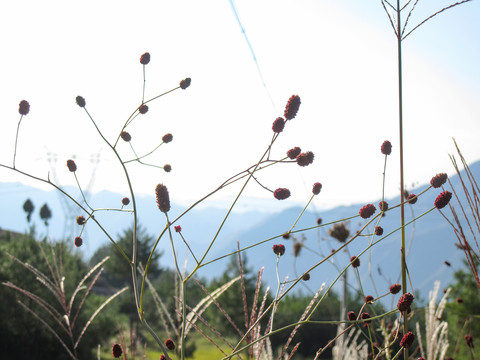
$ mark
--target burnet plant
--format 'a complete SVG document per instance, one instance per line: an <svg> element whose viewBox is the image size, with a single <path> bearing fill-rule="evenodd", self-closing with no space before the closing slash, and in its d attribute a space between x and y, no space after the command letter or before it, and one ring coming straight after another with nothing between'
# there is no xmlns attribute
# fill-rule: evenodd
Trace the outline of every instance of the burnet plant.
<svg viewBox="0 0 480 360"><path fill-rule="evenodd" d="M365 304L359 309L349 309L345 316L328 324L338 324L338 334L317 352L316 358L320 358L329 345L334 346L333 354L335 359L351 358L355 352L361 358L409 358L409 350L418 339L409 321L413 313L415 297L408 283L406 260L405 229L414 222L432 211L445 209L452 197L452 192L446 189L447 176L444 172L432 176L429 187L419 194L406 194L403 178L402 42L414 31L430 19L448 9L472 0L460 1L440 10L408 30L408 22L419 1L392 2L381 0L392 27L398 44L399 112L399 136L398 147L387 139L379 145L379 155L384 157L383 184L386 180L386 169L389 155L397 147L400 155L400 203L391 205L386 202L383 195L379 204L366 204L348 218L324 224L320 222L307 228L297 228L298 221L315 197L320 195L322 186L318 179L313 179L311 197L288 231L280 231L271 237L244 248L239 245L238 250L207 261L207 257L217 243L220 232L247 186L257 183L279 201L288 199L291 194L288 187L273 188L261 181L262 170L284 163L302 167L309 166L315 159L313 151L302 151L300 147L277 150L274 143L288 127L289 122L295 120L302 102L298 95L293 95L287 100L283 114L275 119L272 125L272 137L268 140L264 151L250 167L232 176L194 203L184 212L173 219L168 215L171 209L170 195L166 181L158 184L152 191L160 213L165 217L165 225L157 238L146 264L138 263L136 232L139 220L134 185L131 181L129 163L136 162L145 165L143 159L174 139L172 134L166 133L159 144L152 144L153 150L144 154L137 154L133 145L129 126L140 116L147 116L151 103L173 91L188 89L192 79L186 78L171 90L149 99L145 100L146 68L151 59L149 52L140 57L144 82L141 102L120 127L115 139L107 139L97 125L94 115L89 113L86 99L79 95L74 99L118 161L118 166L122 169L129 196L120 200L118 209L96 209L89 205L76 174L80 170L74 160L68 158L65 165L74 177L82 196L82 202L77 200L48 178L41 178L19 169L16 163L17 146L21 122L31 109L28 101L22 100L19 105L20 119L18 123L12 165L0 164L3 167L50 185L68 197L84 213L76 218L80 230L73 240L76 247L89 240L81 237L87 222L94 222L125 259L125 266L130 266L132 275L132 288L139 320L151 334L163 353L161 359L171 359L173 353L181 359L185 359L186 339L192 327L200 331L195 324L199 319L220 339L223 335L211 327L198 309L214 304L222 311L215 299L231 285L226 283L218 292L206 292L205 301L191 308L187 303L187 283L194 281L198 270L227 256L238 254L241 269L241 253L267 242L272 244L272 255L277 257L277 285L271 301L268 297L268 289L261 295L261 271L254 299L242 299L246 310L248 301L253 301L253 311L247 318L245 329L240 331L235 345L223 339L230 351L219 349L225 359L240 356L246 352L253 358L274 358L269 339L272 335L284 331L290 331L290 337L278 357L292 358L300 343L288 348L300 326L308 324L325 324L313 319L313 315L349 267L355 271L369 259L364 254L394 234L401 233L400 247L401 283L391 284L389 290L377 297L365 296ZM145 309L144 300L149 287L148 272L152 257L161 239L168 239L179 287L178 314L180 321L176 339L164 338L154 331L148 320L151 309ZM364 249L353 255L331 284L323 284L315 294L299 320L285 327L275 327L275 316L279 304L300 282L309 280L311 272L329 261L363 236L370 238ZM213 195L236 182L242 184L209 244L199 254L191 250L188 239L184 238L179 220L192 209ZM329 234L341 242L340 246L294 279L283 281L278 276L281 259L285 252L284 239L299 233L311 231L323 227L332 227ZM132 213L133 218L132 257L118 245L114 235L110 234L95 216L96 211L115 210ZM441 189L430 209L406 222L405 207L417 203L424 193L436 189ZM189 273L181 266L176 242L179 236L196 264ZM381 225L383 214L400 207L401 225L395 229L384 230ZM399 296L395 306L380 313L368 310L371 304L385 296ZM344 226L345 222L354 218L362 220L360 228L352 235ZM125 160L118 150L122 141L130 146L135 159ZM112 346L112 356L119 357L123 354L122 346L117 343ZM173 169L170 164L154 165L168 173ZM442 347L448 346L442 337ZM237 281L243 281L241 274Z"/></svg>

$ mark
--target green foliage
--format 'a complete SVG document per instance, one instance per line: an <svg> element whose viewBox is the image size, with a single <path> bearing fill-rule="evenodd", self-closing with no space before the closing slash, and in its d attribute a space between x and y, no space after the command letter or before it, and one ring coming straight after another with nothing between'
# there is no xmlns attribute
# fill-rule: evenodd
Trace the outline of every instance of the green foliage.
<svg viewBox="0 0 480 360"><path fill-rule="evenodd" d="M465 335L469 334L473 336L474 349L476 358L480 358L480 290L477 285L476 281L466 261L465 262L465 268L456 271L454 274L455 283L451 286L451 301L446 305L447 317L449 329L449 337L450 345L449 352L454 358L469 359L471 350L467 345L464 338ZM477 261L476 266L479 270L479 262Z"/></svg>

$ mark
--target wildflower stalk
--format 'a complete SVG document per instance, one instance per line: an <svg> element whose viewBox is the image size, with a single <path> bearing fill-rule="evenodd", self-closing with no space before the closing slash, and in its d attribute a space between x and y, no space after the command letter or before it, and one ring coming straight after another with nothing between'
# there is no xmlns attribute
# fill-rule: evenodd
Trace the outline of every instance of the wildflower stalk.
<svg viewBox="0 0 480 360"><path fill-rule="evenodd" d="M15 140L14 154L13 159L13 168L15 169L16 152L17 148L18 137L21 121L23 117L23 114L22 114L19 121L17 125L17 130Z"/></svg>

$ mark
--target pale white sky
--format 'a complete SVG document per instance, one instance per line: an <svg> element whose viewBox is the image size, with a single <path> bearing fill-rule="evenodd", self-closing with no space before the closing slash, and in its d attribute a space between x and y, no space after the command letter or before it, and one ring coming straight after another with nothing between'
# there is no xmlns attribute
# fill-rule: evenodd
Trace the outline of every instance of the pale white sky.
<svg viewBox="0 0 480 360"><path fill-rule="evenodd" d="M292 192L291 202L306 202L311 194L311 185L318 181L324 185L321 195L314 200L316 208L376 200L381 197L383 159L379 147L386 138L394 144L387 168L386 196L398 194L398 143L396 41L380 1L336 0L252 0L235 2L241 20L254 51L266 86L265 90L249 48L228 1L41 1L3 1L0 7L0 31L3 35L0 74L2 121L1 164L12 164L19 101L26 98L31 104L30 113L22 121L18 143L17 168L45 178L50 170L62 185L75 183L65 164L75 154L80 182L86 186L94 172L93 190L106 189L126 193L126 184L112 154L99 137L87 116L73 101L78 94L85 97L89 111L106 137L113 141L130 113L140 104L143 79L139 56L148 50L152 60L146 68L146 99L174 87L187 76L192 78L192 86L185 91L179 90L149 104L150 111L136 120L128 130L137 153L141 154L155 147L165 133L172 132L174 139L145 161L161 165L168 163L174 168L170 174L158 169L130 166L135 188L139 193L153 194L156 183L167 184L172 200L186 204L201 197L226 179L257 161L271 139L271 124L276 117L283 115L284 104L293 93L303 100L297 117L289 122L274 147L272 158L281 158L290 147L298 146L315 154L315 162L306 168L285 164L257 175L266 187L289 187ZM405 169L406 184L428 182L436 172L454 172L447 154L455 152L451 137L456 139L469 163L480 159L480 104L480 1L473 1L443 13L420 28L404 41ZM409 22L411 28L425 17L451 2L421 0ZM245 195L275 200L270 194L252 182ZM41 185L2 169L0 181L21 181L36 186ZM220 200L231 198L239 188L233 187L215 199ZM120 149L125 158L131 159L131 149L123 142ZM95 171L90 159L98 154L101 160ZM47 162L56 157L56 164Z"/></svg>

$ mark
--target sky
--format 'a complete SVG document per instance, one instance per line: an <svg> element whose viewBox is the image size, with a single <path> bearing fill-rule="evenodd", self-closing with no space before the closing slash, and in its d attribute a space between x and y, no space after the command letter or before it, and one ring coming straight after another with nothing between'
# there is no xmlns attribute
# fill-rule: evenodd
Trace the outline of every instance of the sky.
<svg viewBox="0 0 480 360"><path fill-rule="evenodd" d="M336 0L195 1L29 1L19 0L0 3L0 31L3 35L0 80L2 119L1 164L12 165L20 99L28 100L32 108L20 125L16 163L19 170L65 185L74 185L76 181L65 165L67 159L75 158L80 186L94 192L106 189L128 195L127 182L115 157L83 110L75 104L75 96L81 95L104 138L114 142L129 115L142 103L143 70L138 58L145 52L151 53L151 61L146 67L145 100L178 86L179 81L189 76L193 81L188 89L175 91L148 104L149 112L138 117L128 128L136 152L143 155L157 146L165 133L173 133L173 140L143 160L151 164L173 166L170 174L151 166L127 164L136 193L153 195L158 182L167 185L172 202L187 205L214 190L223 181L256 163L271 141L274 118L282 115L289 96L299 94L302 103L296 119L289 121L272 148L271 159L282 159L288 149L297 146L314 153L315 161L304 169L292 163L279 165L258 173L258 179L267 189L290 188L292 197L279 203L270 192L252 181L243 193L247 199L267 199L250 203L255 207L276 207L308 202L313 182L321 182L324 187L311 206L322 208L374 201L381 198L384 158L379 149L384 140L390 140L394 148L386 163L385 197L399 194L399 149L396 38L380 1ZM454 136L468 162L480 161L480 66L480 1L472 1L440 14L416 30L403 41L405 185L409 186L427 183L438 172L454 173L448 154L455 154ZM408 30L452 1L420 0L408 21ZM1 182L16 181L48 189L46 185L10 170L0 169ZM233 185L212 197L212 204L231 202L241 187ZM121 142L117 148L124 160L134 156L128 144Z"/></svg>

